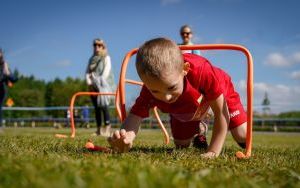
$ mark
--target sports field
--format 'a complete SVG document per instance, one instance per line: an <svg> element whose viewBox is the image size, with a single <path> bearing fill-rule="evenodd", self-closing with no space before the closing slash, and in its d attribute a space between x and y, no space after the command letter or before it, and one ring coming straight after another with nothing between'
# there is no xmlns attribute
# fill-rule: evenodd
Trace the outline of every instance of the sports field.
<svg viewBox="0 0 300 188"><path fill-rule="evenodd" d="M229 134L222 154L218 159L210 160L203 160L198 156L203 152L193 148L181 150L173 150L173 143L165 147L161 132L157 130L141 130L133 148L128 154L108 154L96 152L89 152L84 149L84 145L93 129L79 129L76 139L59 139L54 137L54 133L70 133L66 128L58 130L47 128L5 128L0 135L0 187L128 187L254 187L300 187L300 133L254 133L253 157L247 160L238 160L234 157L234 153L239 150ZM108 146L104 137L94 137L93 140L96 145Z"/></svg>

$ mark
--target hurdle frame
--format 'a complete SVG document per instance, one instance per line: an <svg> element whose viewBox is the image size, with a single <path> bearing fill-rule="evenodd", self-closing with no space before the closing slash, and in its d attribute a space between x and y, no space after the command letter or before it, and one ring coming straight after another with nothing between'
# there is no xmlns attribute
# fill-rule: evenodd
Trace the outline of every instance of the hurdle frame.
<svg viewBox="0 0 300 188"><path fill-rule="evenodd" d="M239 158L248 158L251 156L252 148L252 138L253 116L253 59L251 54L247 48L241 45L235 44L202 44L200 45L191 45L179 46L181 50L226 50L237 51L241 52L246 56L247 64L247 91L246 89L247 95L247 122L246 145L246 149L245 153L239 151L235 154ZM122 63L119 81L118 91L117 89L119 100L119 104L115 105L121 105L117 108L120 108L120 116L122 123L126 117L125 94L126 75L127 69L128 64L131 57L137 53L138 49L136 48L128 52L124 58Z"/></svg>

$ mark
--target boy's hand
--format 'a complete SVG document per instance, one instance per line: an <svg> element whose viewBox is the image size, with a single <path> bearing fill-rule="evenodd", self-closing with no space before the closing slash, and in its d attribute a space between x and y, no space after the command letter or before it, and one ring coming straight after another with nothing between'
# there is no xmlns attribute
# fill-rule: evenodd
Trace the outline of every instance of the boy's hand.
<svg viewBox="0 0 300 188"><path fill-rule="evenodd" d="M215 152L209 151L205 153L200 155L202 158L209 159L217 158L217 154Z"/></svg>
<svg viewBox="0 0 300 188"><path fill-rule="evenodd" d="M134 133L130 132L126 132L126 130L125 129L121 129L120 131L118 130L114 132L112 136L107 139L109 143L114 151L122 153L127 152L128 152L131 147L132 147L133 141L135 136Z"/></svg>

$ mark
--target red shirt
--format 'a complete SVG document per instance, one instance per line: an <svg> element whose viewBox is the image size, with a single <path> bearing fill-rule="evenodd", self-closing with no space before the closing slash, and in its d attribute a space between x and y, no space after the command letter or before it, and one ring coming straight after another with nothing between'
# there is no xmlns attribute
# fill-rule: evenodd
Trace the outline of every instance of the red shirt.
<svg viewBox="0 0 300 188"><path fill-rule="evenodd" d="M201 120L209 109L209 101L217 99L221 94L223 94L228 105L233 104L239 101L239 96L234 90L231 80L230 76L222 70L218 68L213 66L208 60L203 57L197 55L191 54L183 54L184 61L190 63L190 69L187 75L185 76L183 93L175 102L170 104L159 100L153 97L149 90L144 86L143 87L139 97L137 99L130 112L143 118L150 116L149 115L149 109L157 106L163 113L169 113L173 117L183 122Z"/></svg>

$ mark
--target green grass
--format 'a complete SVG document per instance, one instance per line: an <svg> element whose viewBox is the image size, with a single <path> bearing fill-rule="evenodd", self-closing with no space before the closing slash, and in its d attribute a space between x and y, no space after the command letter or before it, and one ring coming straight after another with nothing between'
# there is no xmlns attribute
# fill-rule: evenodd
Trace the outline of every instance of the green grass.
<svg viewBox="0 0 300 188"><path fill-rule="evenodd" d="M181 150L173 150L174 144L164 146L161 132L157 130L142 130L138 136L133 149L128 154L108 154L96 152L89 152L83 147L90 134L93 130L79 129L75 139L59 139L54 137L54 133L69 133L69 130L62 129L58 130L46 128L6 128L0 135L0 187L102 187L202 187L300 187L300 134L286 133L254 133L253 156L247 160L237 160L233 155L239 150L229 134L221 156L213 160L203 160L198 156L203 152L193 148ZM96 145L108 146L104 138L94 136L93 140Z"/></svg>

